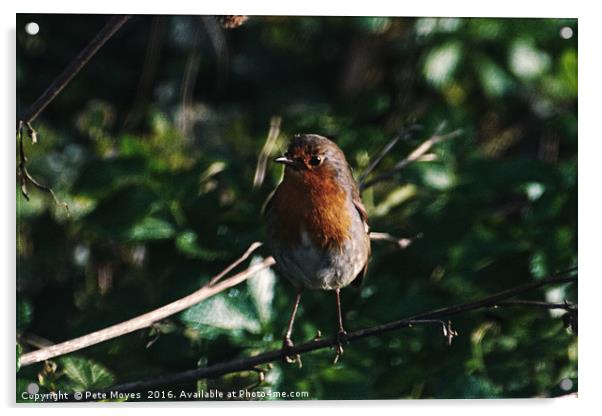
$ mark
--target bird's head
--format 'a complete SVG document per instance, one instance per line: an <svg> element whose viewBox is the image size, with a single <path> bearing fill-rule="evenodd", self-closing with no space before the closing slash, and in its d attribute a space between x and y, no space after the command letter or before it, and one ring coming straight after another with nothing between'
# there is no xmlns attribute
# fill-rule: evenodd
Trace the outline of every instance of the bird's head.
<svg viewBox="0 0 602 416"><path fill-rule="evenodd" d="M285 154L274 161L286 165L286 175L308 180L319 178L333 177L343 170L348 169L346 160L344 154L338 146L333 142L325 137L315 134L297 134L292 139Z"/></svg>

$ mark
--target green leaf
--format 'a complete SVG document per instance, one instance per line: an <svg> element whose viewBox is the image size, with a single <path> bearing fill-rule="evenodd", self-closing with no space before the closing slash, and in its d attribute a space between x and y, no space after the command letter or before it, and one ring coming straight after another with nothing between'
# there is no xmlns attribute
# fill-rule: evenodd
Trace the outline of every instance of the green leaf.
<svg viewBox="0 0 602 416"><path fill-rule="evenodd" d="M115 379L112 373L106 368L100 364L85 358L79 357L64 357L59 360L65 375L70 381L69 387L76 391L99 389L108 387L114 384Z"/></svg>
<svg viewBox="0 0 602 416"><path fill-rule="evenodd" d="M194 231L188 230L176 236L176 246L178 250L190 257L197 258L209 261L213 261L217 259L222 259L228 257L230 254L226 252L207 249L200 246L197 242L198 236Z"/></svg>
<svg viewBox="0 0 602 416"><path fill-rule="evenodd" d="M262 323L266 323L270 321L272 316L272 302L274 295L274 290L276 278L274 272L271 268L267 268L260 271L252 278L247 280L248 289L256 309L258 317ZM250 264L253 265L262 261L262 257L254 257Z"/></svg>
<svg viewBox="0 0 602 416"><path fill-rule="evenodd" d="M221 330L225 332L236 330L245 330L252 333L259 333L261 328L258 320L254 313L252 306L248 301L248 297L234 289L227 294L221 293L202 302L188 309L181 314L182 321L188 325L195 327L203 333L209 327Z"/></svg>
<svg viewBox="0 0 602 416"><path fill-rule="evenodd" d="M35 383L32 380L24 378L17 378L16 383L16 403L35 403L35 400L27 393L33 393L37 390L30 388L38 385ZM46 391L42 390L42 393Z"/></svg>
<svg viewBox="0 0 602 416"><path fill-rule="evenodd" d="M437 190L443 191L449 189L454 183L455 179L451 170L442 165L434 164L426 164L426 162L420 172L422 175L422 179L425 185Z"/></svg>
<svg viewBox="0 0 602 416"><path fill-rule="evenodd" d="M447 84L452 78L459 63L462 56L462 52L461 45L457 42L448 42L430 51L424 63L423 72L426 79L429 83L435 87L441 87Z"/></svg>
<svg viewBox="0 0 602 416"><path fill-rule="evenodd" d="M27 327L30 323L32 318L33 312L33 308L30 302L24 299L19 298L17 301L16 321L17 329L17 333L22 333Z"/></svg>
<svg viewBox="0 0 602 416"><path fill-rule="evenodd" d="M171 238L175 233L173 226L169 222L152 217L147 217L130 229L128 233L128 239L132 241L141 241L167 239Z"/></svg>
<svg viewBox="0 0 602 416"><path fill-rule="evenodd" d="M145 164L143 159L139 158L126 158L122 159L109 160L101 159L93 159L84 166L79 176L76 180L73 186L74 193L96 198L105 196L120 187L135 182L143 182L145 179Z"/></svg>
<svg viewBox="0 0 602 416"><path fill-rule="evenodd" d="M84 217L83 222L102 235L117 238L127 238L128 231L134 226L142 221L150 213L152 205L157 202L158 195L149 188L141 186L130 186L121 188L106 198L100 201L94 210Z"/></svg>
<svg viewBox="0 0 602 416"><path fill-rule="evenodd" d="M562 75L573 96L576 97L578 90L578 65L577 52L573 49L569 49L562 54L561 59Z"/></svg>
<svg viewBox="0 0 602 416"><path fill-rule="evenodd" d="M509 64L512 71L519 77L525 80L533 80L540 76L548 70L551 61L549 55L545 52L538 49L530 39L520 38L513 43L510 49L510 60Z"/></svg>
<svg viewBox="0 0 602 416"><path fill-rule="evenodd" d="M16 343L16 371L18 372L20 368L20 360L22 353L22 348L20 344L18 343Z"/></svg>
<svg viewBox="0 0 602 416"><path fill-rule="evenodd" d="M487 58L479 59L476 69L483 89L488 96L495 97L503 96L512 85L512 81L505 71L492 60Z"/></svg>

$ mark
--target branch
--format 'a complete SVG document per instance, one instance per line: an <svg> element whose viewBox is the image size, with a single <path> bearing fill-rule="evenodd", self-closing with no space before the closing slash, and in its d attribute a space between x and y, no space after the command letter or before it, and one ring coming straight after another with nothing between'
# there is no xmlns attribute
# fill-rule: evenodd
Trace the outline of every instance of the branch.
<svg viewBox="0 0 602 416"><path fill-rule="evenodd" d="M578 305L576 304L566 302L564 303L551 303L539 301L523 300L509 300L507 301L500 302L493 306L495 307L518 306L530 306L537 307L550 310L553 309L562 309L566 311L572 311L577 309Z"/></svg>
<svg viewBox="0 0 602 416"><path fill-rule="evenodd" d="M17 130L17 137L19 148L19 154L18 175L20 182L22 195L29 201L29 195L27 189L28 182L30 183L40 190L49 193L53 199L56 205L63 206L69 216L69 208L67 203L59 201L54 192L51 188L40 183L30 174L27 168L27 158L25 154L23 140L24 133L23 131L26 127L30 136L33 145L37 142L37 133L33 128L29 122L24 123L20 120Z"/></svg>
<svg viewBox="0 0 602 416"><path fill-rule="evenodd" d="M449 342L457 334L451 327L450 321L444 322L442 318L465 312L486 308L493 308L497 306L504 306L504 301L517 295L547 285L577 282L577 276L572 274L577 269L572 269L563 273L544 279L514 287L475 301L437 309L431 311L418 314L399 320L352 332L347 335L347 341L351 342L367 337L374 336L419 324L442 324L444 333ZM285 351L280 349L271 351L251 357L241 358L227 362L145 380L121 384L101 391L106 392L117 391L121 392L136 391L167 385L179 384L209 378L214 378L231 373L245 371L253 371L259 365L281 360L286 355L295 355L335 346L337 342L336 337L326 339L317 339L292 347ZM566 304L550 304L550 308L565 308ZM532 306L531 301L522 301L522 306ZM519 305L517 300L512 305Z"/></svg>
<svg viewBox="0 0 602 416"><path fill-rule="evenodd" d="M123 123L122 130L129 130L138 120L141 116L142 109L148 103L150 92L157 74L159 64L164 46L164 41L166 30L166 16L156 16L152 18L149 32L144 61L140 72L138 84L135 97L125 118Z"/></svg>
<svg viewBox="0 0 602 416"><path fill-rule="evenodd" d="M48 105L82 69L87 63L106 42L131 16L113 16L96 36L75 58L65 69L50 85L44 92L17 121L17 137L19 144L19 157L18 174L20 181L21 191L26 200L30 200L27 190L28 183L30 183L40 190L49 193L56 204L64 207L69 215L68 205L64 202L60 202L51 188L42 184L34 178L28 171L26 166L27 158L24 151L23 140L23 131L26 126L33 144L37 143L37 134L31 124L37 117Z"/></svg>
<svg viewBox="0 0 602 416"><path fill-rule="evenodd" d="M201 36L199 27L195 26L192 35L192 43L191 48L187 56L185 65L183 78L180 90L181 108L180 112L179 129L183 136L190 139L192 132L193 112L191 103L199 73L199 68L201 61Z"/></svg>
<svg viewBox="0 0 602 416"><path fill-rule="evenodd" d="M433 160L433 156L427 153L433 146L443 141L457 137L462 134L462 130L460 129L454 131L443 135L439 134L440 127L438 128L434 135L425 141L416 148L405 158L396 164L394 167L370 180L366 180L367 174L362 175L362 179L360 182L360 187L363 191L379 182L390 180L398 172L413 162L428 160ZM389 143L384 149L376 160L379 164L386 154L394 147ZM394 138L394 145L397 141ZM369 168L368 173L373 169Z"/></svg>
<svg viewBox="0 0 602 416"><path fill-rule="evenodd" d="M108 340L151 326L155 323L184 310L212 296L238 284L246 280L259 271L271 267L276 263L273 257L268 257L261 262L218 284L220 280L251 255L262 243L254 242L239 258L210 280L205 286L189 295L149 312L103 329L57 344L31 352L22 355L20 363L22 367L89 347ZM390 236L393 241L395 237Z"/></svg>
<svg viewBox="0 0 602 416"><path fill-rule="evenodd" d="M384 147L379 154L362 174L358 179L358 183L362 184L366 179L380 164L384 158L393 148L397 144L399 140L409 138L411 135L412 131L419 130L421 127L417 125L412 125L407 128L402 128L401 132L389 142Z"/></svg>
<svg viewBox="0 0 602 416"><path fill-rule="evenodd" d="M131 319L83 336L21 355L21 366L25 366L82 349L150 326L155 323L184 310L202 301L246 280L259 271L270 267L276 262L271 256L262 261L231 277L218 283L219 280L240 263L250 256L252 252L263 244L254 242L242 256L220 273L211 279L208 284L189 295L149 312Z"/></svg>
<svg viewBox="0 0 602 416"><path fill-rule="evenodd" d="M413 237L409 238L399 238L392 235L388 233L376 232L370 232L369 234L371 241L384 241L393 243L397 245L401 249L405 249L410 245L416 240L422 237L422 234L419 234Z"/></svg>
<svg viewBox="0 0 602 416"><path fill-rule="evenodd" d="M258 159L253 181L253 188L259 188L263 183L265 176L268 159L272 152L273 148L280 133L282 118L279 116L272 116L270 120L270 126L267 137Z"/></svg>
<svg viewBox="0 0 602 416"><path fill-rule="evenodd" d="M96 53L113 35L128 20L132 17L128 15L112 16L108 22L95 37L75 58L64 70L50 85L44 92L19 119L25 123L33 122L37 117L47 106L64 88L81 70Z"/></svg>

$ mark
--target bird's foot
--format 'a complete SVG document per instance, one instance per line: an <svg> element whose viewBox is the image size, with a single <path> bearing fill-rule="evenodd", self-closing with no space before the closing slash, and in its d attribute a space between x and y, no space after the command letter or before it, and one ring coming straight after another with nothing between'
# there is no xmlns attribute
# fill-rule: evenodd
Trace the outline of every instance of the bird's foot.
<svg viewBox="0 0 602 416"><path fill-rule="evenodd" d="M283 338L282 352L283 350L283 361L287 363L297 363L300 369L302 367L302 363L301 358L299 354L291 354L290 352L294 345L293 341L288 337Z"/></svg>
<svg viewBox="0 0 602 416"><path fill-rule="evenodd" d="M347 344L348 342L348 335L346 331L341 329L337 334L336 339L335 353L335 357L333 363L334 365L338 362L344 351L343 346L343 344Z"/></svg>

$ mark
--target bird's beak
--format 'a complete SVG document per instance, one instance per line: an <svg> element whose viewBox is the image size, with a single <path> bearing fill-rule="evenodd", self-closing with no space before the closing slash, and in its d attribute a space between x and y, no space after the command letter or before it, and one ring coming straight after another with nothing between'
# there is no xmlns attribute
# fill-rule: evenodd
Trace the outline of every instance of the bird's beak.
<svg viewBox="0 0 602 416"><path fill-rule="evenodd" d="M292 160L287 158L287 157L282 156L275 159L274 162L279 163L281 163L292 167L296 167L296 163Z"/></svg>

